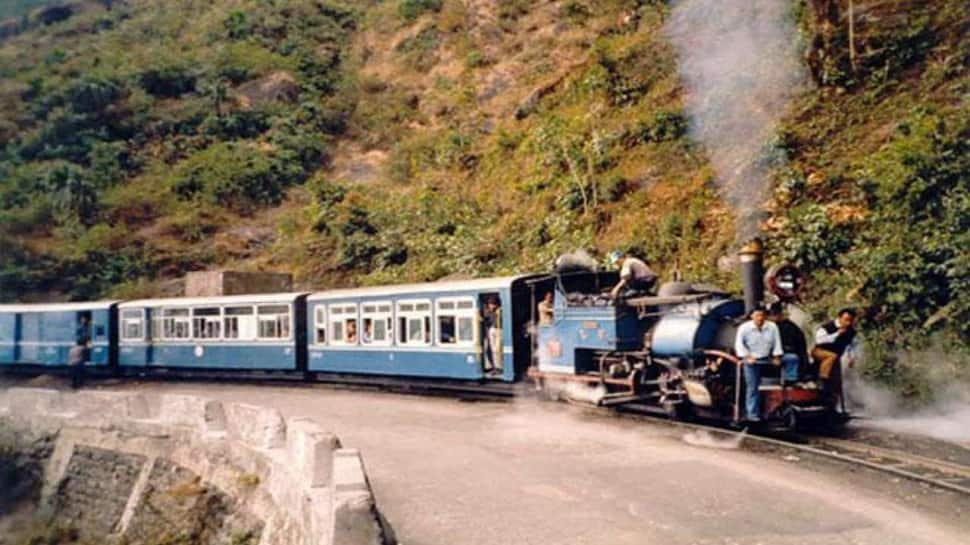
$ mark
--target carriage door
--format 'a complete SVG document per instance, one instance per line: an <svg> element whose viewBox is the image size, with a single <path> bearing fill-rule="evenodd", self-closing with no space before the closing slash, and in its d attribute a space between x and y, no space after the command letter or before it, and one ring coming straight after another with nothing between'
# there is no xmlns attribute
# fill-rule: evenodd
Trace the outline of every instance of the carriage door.
<svg viewBox="0 0 970 545"><path fill-rule="evenodd" d="M503 365L503 323L506 319L506 309L502 308L500 294L495 292L479 294L480 324L480 333L482 360L483 369L487 372L494 369L501 369ZM490 304L497 303L497 305Z"/></svg>
<svg viewBox="0 0 970 545"><path fill-rule="evenodd" d="M87 342L93 342L93 334L92 311L82 311L77 313L77 327L74 342L84 339Z"/></svg>

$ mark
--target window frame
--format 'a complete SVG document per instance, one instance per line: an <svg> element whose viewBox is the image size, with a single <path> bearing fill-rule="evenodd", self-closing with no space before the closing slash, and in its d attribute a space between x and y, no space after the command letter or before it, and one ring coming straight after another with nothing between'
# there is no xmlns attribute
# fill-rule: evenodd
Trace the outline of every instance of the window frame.
<svg viewBox="0 0 970 545"><path fill-rule="evenodd" d="M434 318L434 302L430 299L402 299L395 302L395 319L397 324L395 341L397 345L409 347L424 347L433 345L433 337L435 333ZM411 320L421 318L424 331L423 342L417 342L411 339ZM418 310L417 305L427 304L428 310ZM401 309L405 305L410 305L411 309ZM402 319L404 327L401 327Z"/></svg>
<svg viewBox="0 0 970 545"><path fill-rule="evenodd" d="M330 346L359 346L361 335L360 324L360 312L359 305L355 302L342 302L338 303L328 304L326 310L329 337L328 342ZM356 324L356 338L354 342L346 342L346 322L352 319ZM333 326L339 321L340 336L339 340L334 332L338 330ZM348 312L351 308L353 312Z"/></svg>
<svg viewBox="0 0 970 545"><path fill-rule="evenodd" d="M210 305L204 306L191 307L191 311L192 338L198 341L215 342L223 340L224 336L223 329L224 325L223 321L224 309L223 305ZM204 326L202 330L205 334L201 336L196 335L197 321L202 321ZM207 333L209 326L214 323L216 325L217 335L210 337ZM218 314L203 314L197 316L196 312L200 310L216 310Z"/></svg>
<svg viewBox="0 0 970 545"><path fill-rule="evenodd" d="M364 301L359 304L358 321L359 342L364 346L392 346L395 339L395 326L394 305L392 301L388 300L382 300L378 301ZM363 334L366 330L364 322L369 319L375 321L384 320L386 325L385 336L383 340L374 340L366 341ZM376 309L372 311L365 311L367 306L372 306ZM387 310L382 310L385 306Z"/></svg>
<svg viewBox="0 0 970 545"><path fill-rule="evenodd" d="M293 337L293 331L294 319L293 304L288 302L265 302L252 304L255 308L255 319L256 325L255 336L255 340L261 342L271 342L290 341ZM262 335L261 326L262 321L260 316L275 316L278 328L281 323L279 319L285 315L278 312L262 314L259 309L262 307L275 307L277 306L281 307L285 306L287 310L286 315L286 335L270 336L266 336Z"/></svg>
<svg viewBox="0 0 970 545"><path fill-rule="evenodd" d="M192 316L191 307L187 306L167 306L167 307L157 307L158 315L157 320L160 324L159 332L160 336L157 338L163 341L184 342L189 342L193 340L192 333ZM183 324L185 329L186 336L177 336L170 334L177 330L179 324ZM186 314L167 314L183 310ZM170 320L171 325L170 327L165 323Z"/></svg>
<svg viewBox="0 0 970 545"><path fill-rule="evenodd" d="M322 302L313 306L313 318L312 339L310 344L317 346L326 346L329 342L329 320L328 306ZM322 328L324 335L323 342L319 341L319 332Z"/></svg>
<svg viewBox="0 0 970 545"><path fill-rule="evenodd" d="M434 319L434 340L436 345L448 348L474 348L480 340L479 327L476 326L479 310L476 298L472 296L449 296L436 299L434 303L435 312ZM451 316L454 320L454 329L455 341L447 343L441 341L441 318ZM460 333L460 319L471 319L472 338L468 340L461 340ZM471 308L461 308L459 303L471 303ZM452 305L451 309L441 309L442 303Z"/></svg>
<svg viewBox="0 0 970 545"><path fill-rule="evenodd" d="M145 342L148 338L149 329L146 317L146 308L132 308L130 309L120 309L119 314L119 325L120 341L125 342L136 342L140 341ZM126 336L126 327L131 320L136 320L141 330L141 336ZM138 313L138 318L128 318L124 317L124 313Z"/></svg>
<svg viewBox="0 0 970 545"><path fill-rule="evenodd" d="M220 306L222 319L222 339L227 342L242 342L259 340L258 335L258 322L256 304L251 304L236 303L234 304L224 304ZM234 330L237 335L232 337L226 333L231 329L228 325L230 320L234 320L235 324ZM239 314L235 313L229 314L229 310L245 309L249 309L250 313L245 313ZM247 327L242 327L242 324L247 324Z"/></svg>

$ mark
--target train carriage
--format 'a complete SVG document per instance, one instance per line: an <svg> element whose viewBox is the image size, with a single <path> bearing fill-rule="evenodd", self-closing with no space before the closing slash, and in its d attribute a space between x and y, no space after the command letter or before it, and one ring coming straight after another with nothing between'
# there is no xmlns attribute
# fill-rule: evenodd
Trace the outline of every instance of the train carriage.
<svg viewBox="0 0 970 545"><path fill-rule="evenodd" d="M118 306L119 324L119 364L123 369L148 368L179 368L229 370L274 370L305 371L305 293L285 293L230 296L141 300L122 303Z"/></svg>
<svg viewBox="0 0 970 545"><path fill-rule="evenodd" d="M513 382L524 374L530 363L530 343L525 334L529 318L527 276L326 291L314 294L307 298L308 370L312 372L469 380L491 380ZM495 297L502 308L501 333L501 373L486 373L485 332L480 321L486 300Z"/></svg>
<svg viewBox="0 0 970 545"><path fill-rule="evenodd" d="M115 327L117 301L102 301L97 302L0 305L0 366L35 366L56 367L68 365L68 353L72 346L81 340L89 343L89 366L108 367L113 365L113 348L116 344Z"/></svg>

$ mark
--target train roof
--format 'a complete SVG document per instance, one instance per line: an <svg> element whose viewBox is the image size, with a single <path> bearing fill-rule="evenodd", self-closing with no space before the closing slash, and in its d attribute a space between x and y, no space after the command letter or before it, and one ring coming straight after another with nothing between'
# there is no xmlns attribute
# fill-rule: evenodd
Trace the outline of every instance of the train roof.
<svg viewBox="0 0 970 545"><path fill-rule="evenodd" d="M24 303L0 304L0 312L6 312L10 313L15 312L63 312L107 309L120 302L116 300L105 300L104 301L82 302L46 303Z"/></svg>
<svg viewBox="0 0 970 545"><path fill-rule="evenodd" d="M379 296L389 296L428 293L478 291L510 288L516 281L530 278L536 275L518 275L510 276L421 283L328 290L314 293L307 298L312 301L343 299L360 297Z"/></svg>
<svg viewBox="0 0 970 545"><path fill-rule="evenodd" d="M291 302L303 295L308 295L308 292L287 292L285 293L232 295L228 296L186 297L155 299L144 299L122 302L118 308L146 308L173 306L193 306L217 304L229 304Z"/></svg>

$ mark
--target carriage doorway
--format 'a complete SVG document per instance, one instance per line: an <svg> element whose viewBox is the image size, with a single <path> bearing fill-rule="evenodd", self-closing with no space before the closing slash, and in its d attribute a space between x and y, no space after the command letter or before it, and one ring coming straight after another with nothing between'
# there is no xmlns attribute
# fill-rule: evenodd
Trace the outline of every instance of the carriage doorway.
<svg viewBox="0 0 970 545"><path fill-rule="evenodd" d="M481 365L486 378L502 378L504 371L503 322L505 318L505 310L502 305L500 294L496 292L484 293L479 295L479 306L481 310L480 331L481 353Z"/></svg>

